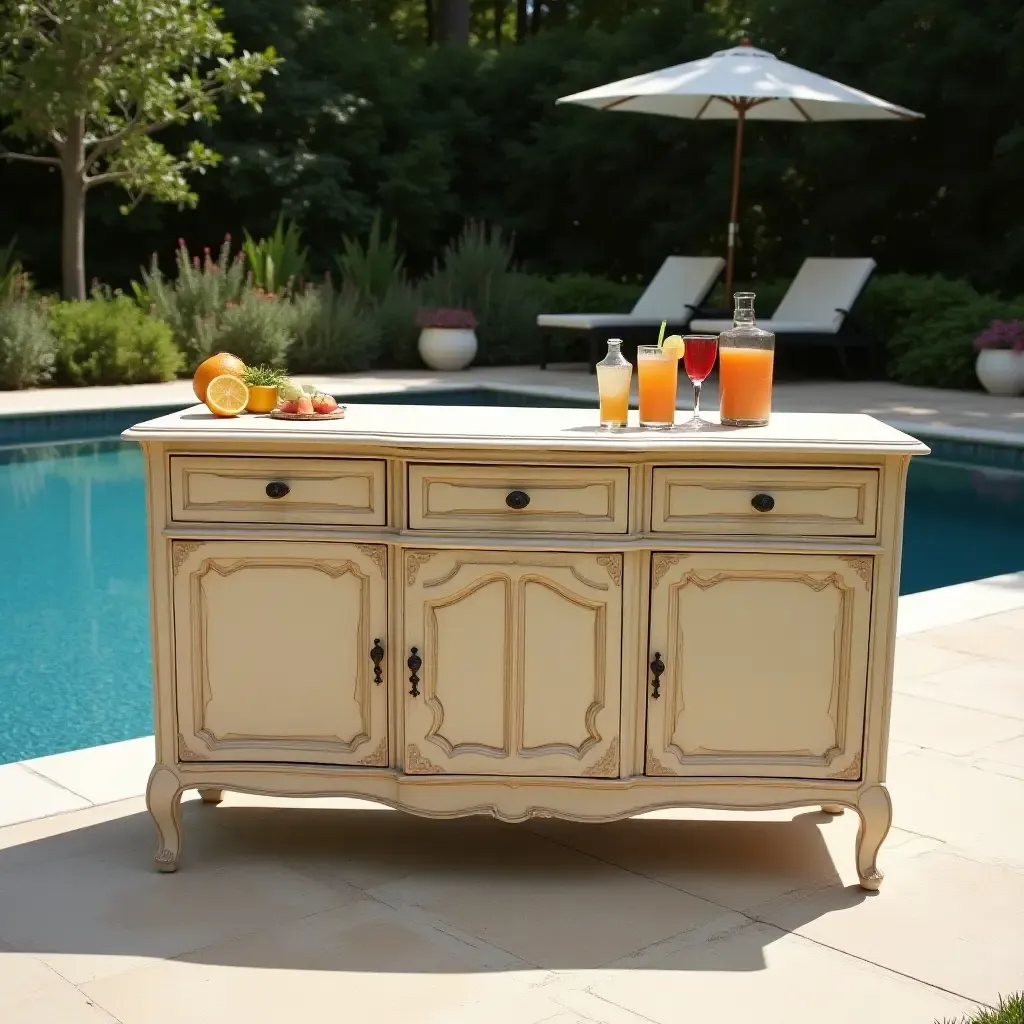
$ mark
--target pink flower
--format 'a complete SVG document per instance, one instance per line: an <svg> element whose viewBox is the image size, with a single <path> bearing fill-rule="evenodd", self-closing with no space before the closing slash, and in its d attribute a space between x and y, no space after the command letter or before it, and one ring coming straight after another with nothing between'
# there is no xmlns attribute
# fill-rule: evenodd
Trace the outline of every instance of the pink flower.
<svg viewBox="0 0 1024 1024"><path fill-rule="evenodd" d="M192 264L194 268L199 268L200 264L200 260L198 256L192 256Z"/></svg>
<svg viewBox="0 0 1024 1024"><path fill-rule="evenodd" d="M179 237L178 241L177 243L179 248L185 248L185 242L183 238Z"/></svg>

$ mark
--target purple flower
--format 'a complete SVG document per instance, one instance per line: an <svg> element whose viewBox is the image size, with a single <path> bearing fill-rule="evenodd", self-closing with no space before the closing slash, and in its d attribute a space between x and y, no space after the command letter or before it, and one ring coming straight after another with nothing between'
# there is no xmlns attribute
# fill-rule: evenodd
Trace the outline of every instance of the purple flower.
<svg viewBox="0 0 1024 1024"><path fill-rule="evenodd" d="M991 349L1010 350L1017 352L1024 351L1024 322L1018 319L1005 321L1001 320L992 320L986 329L976 336L974 340L974 348L979 351Z"/></svg>

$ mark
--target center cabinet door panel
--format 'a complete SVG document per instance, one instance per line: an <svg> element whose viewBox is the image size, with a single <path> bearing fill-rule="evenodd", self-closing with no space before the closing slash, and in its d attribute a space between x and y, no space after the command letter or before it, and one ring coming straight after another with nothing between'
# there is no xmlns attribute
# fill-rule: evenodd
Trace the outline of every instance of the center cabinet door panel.
<svg viewBox="0 0 1024 1024"><path fill-rule="evenodd" d="M381 661L381 681L376 683L372 651L378 638L382 650L387 647L386 546L335 543L215 541L194 543L174 541L171 560L176 643L175 664L180 759L184 761L246 761L388 766L387 673L392 661L388 651Z"/></svg>
<svg viewBox="0 0 1024 1024"><path fill-rule="evenodd" d="M659 658L664 667L655 695L653 671L648 677L647 775L776 777L857 780L861 772L873 562L868 556L656 553L652 557L652 578L649 661Z"/></svg>
<svg viewBox="0 0 1024 1024"><path fill-rule="evenodd" d="M566 553L436 551L405 552L405 661L415 646L422 661L415 686L405 666L405 771L417 774L437 773L617 778L619 770L622 556Z"/></svg>

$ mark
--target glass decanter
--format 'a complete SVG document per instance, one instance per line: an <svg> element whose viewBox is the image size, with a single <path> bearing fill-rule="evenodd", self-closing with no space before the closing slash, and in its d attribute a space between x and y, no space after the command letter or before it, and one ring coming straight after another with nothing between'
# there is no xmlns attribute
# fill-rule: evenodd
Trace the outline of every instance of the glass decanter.
<svg viewBox="0 0 1024 1024"><path fill-rule="evenodd" d="M775 335L756 326L754 308L755 293L741 292L734 295L735 306L733 327L719 335L719 383L721 423L725 425L750 427L766 425L769 421L771 405Z"/></svg>

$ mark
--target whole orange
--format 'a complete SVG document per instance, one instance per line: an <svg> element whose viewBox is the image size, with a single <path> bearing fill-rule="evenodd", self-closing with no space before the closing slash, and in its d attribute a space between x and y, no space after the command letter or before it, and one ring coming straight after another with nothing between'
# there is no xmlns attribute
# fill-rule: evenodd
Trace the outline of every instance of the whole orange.
<svg viewBox="0 0 1024 1024"><path fill-rule="evenodd" d="M228 353L218 353L208 358L200 364L195 373L193 380L194 392L200 402L205 402L207 389L210 383L215 377L226 374L242 378L246 370L246 366L240 358Z"/></svg>

